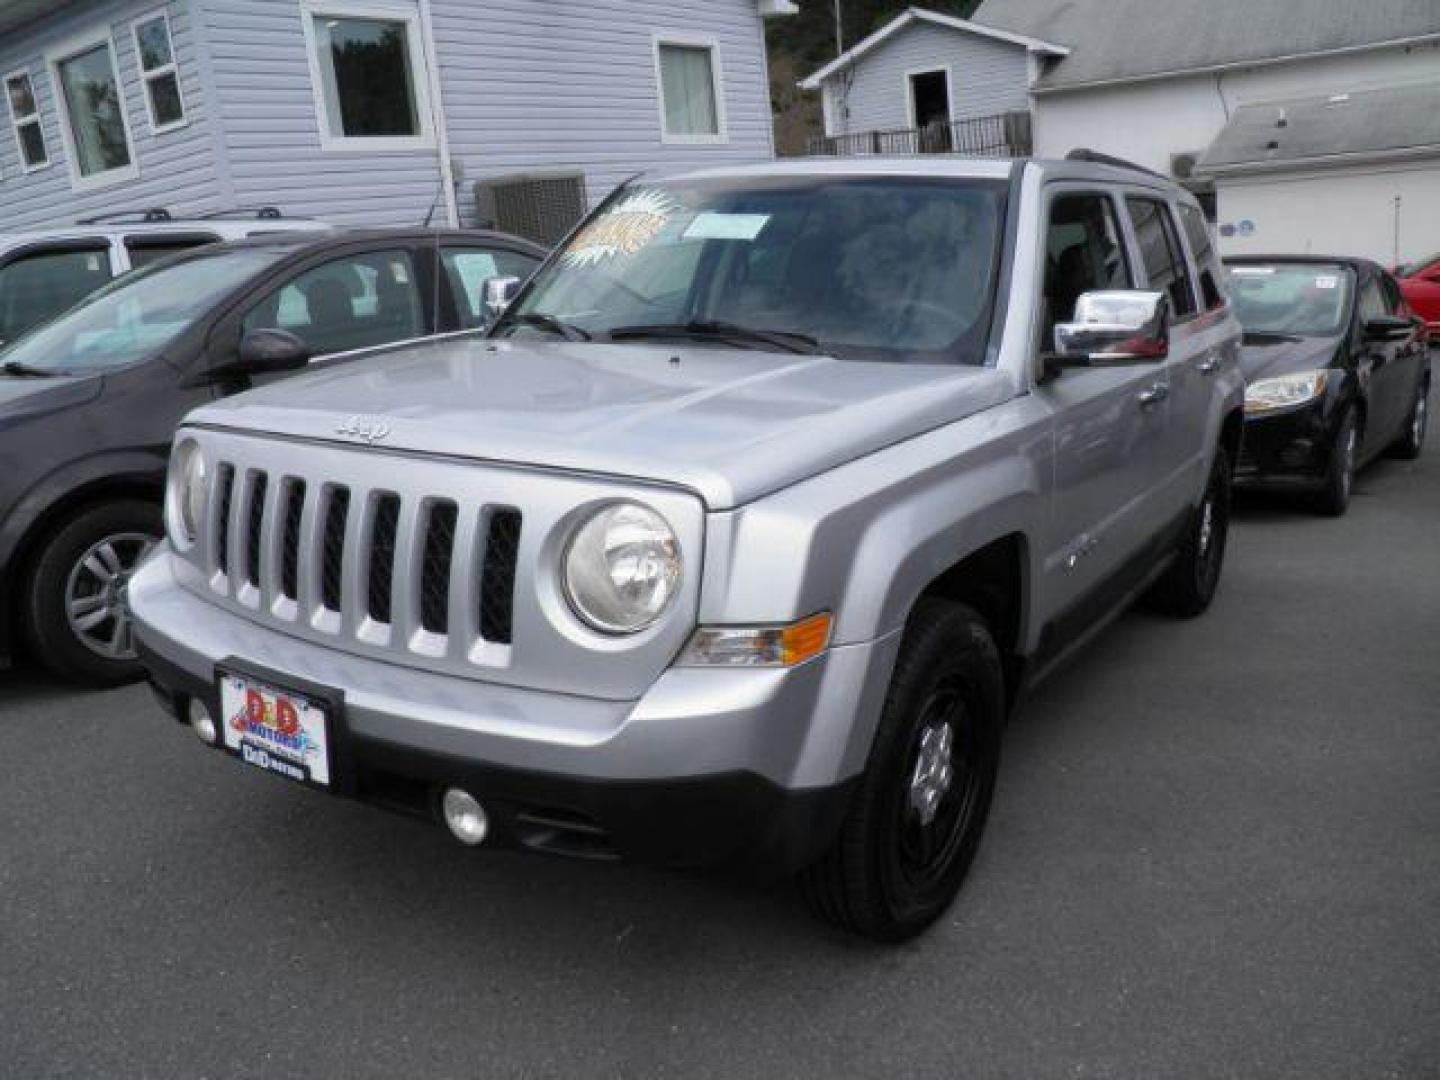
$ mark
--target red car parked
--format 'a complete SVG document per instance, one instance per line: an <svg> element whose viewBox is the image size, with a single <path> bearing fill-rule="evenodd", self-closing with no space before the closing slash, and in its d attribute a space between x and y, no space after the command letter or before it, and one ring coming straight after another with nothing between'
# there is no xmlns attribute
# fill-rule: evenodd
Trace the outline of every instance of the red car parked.
<svg viewBox="0 0 1440 1080"><path fill-rule="evenodd" d="M1429 330L1431 343L1440 343L1440 252L1425 258L1401 267L1396 272L1396 277L1405 300L1414 313L1424 320Z"/></svg>

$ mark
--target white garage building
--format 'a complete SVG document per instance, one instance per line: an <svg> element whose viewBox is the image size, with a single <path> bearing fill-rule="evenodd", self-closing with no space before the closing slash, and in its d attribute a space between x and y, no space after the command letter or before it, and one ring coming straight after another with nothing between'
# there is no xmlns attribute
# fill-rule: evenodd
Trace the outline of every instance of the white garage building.
<svg viewBox="0 0 1440 1080"><path fill-rule="evenodd" d="M1385 264L1403 263L1440 249L1440 82L1405 87L1332 94L1243 106L1237 110L1197 164L1197 173L1215 178L1222 243L1229 252L1341 253L1363 255Z"/></svg>
<svg viewBox="0 0 1440 1080"><path fill-rule="evenodd" d="M1440 174L1436 171L1433 118L1440 110L1440 0L1029 0L985 0L971 18L986 26L1046 40L1068 51L1044 58L1032 71L1030 89L1035 153L1060 157L1073 148L1087 146L1193 182L1203 192L1216 183L1222 251L1328 247L1392 262L1395 256L1394 198L1400 196L1399 258L1403 261L1440 249ZM1245 141L1276 117L1276 107L1288 107L1292 126L1279 131L1275 151L1257 153ZM1202 159L1214 170L1208 177L1191 175ZM1347 94L1349 111L1325 104ZM1428 110L1431 128L1415 122Z"/></svg>

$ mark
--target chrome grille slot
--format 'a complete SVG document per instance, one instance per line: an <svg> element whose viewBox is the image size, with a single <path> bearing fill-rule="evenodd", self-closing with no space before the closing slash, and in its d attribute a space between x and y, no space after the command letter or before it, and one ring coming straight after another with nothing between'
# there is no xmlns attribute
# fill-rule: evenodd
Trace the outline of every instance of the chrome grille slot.
<svg viewBox="0 0 1440 1080"><path fill-rule="evenodd" d="M233 465L225 464L218 469L217 482L219 490L218 511L215 523L216 550L216 565L221 574L229 574L229 524L233 493L235 471Z"/></svg>
<svg viewBox="0 0 1440 1080"><path fill-rule="evenodd" d="M321 599L324 606L332 611L340 612L342 603L342 578L345 549L345 532L349 513L350 493L348 487L334 486L328 490L323 538L321 576Z"/></svg>
<svg viewBox="0 0 1440 1080"><path fill-rule="evenodd" d="M287 483L284 504L284 521L281 552L281 591L284 597L292 601L299 600L299 553L303 512L307 489L304 480L292 479Z"/></svg>
<svg viewBox="0 0 1440 1080"><path fill-rule="evenodd" d="M522 518L520 511L513 508L496 508L488 516L480 590L479 620L481 636L486 641L501 644L511 644L513 632L513 609L515 576Z"/></svg>
<svg viewBox="0 0 1440 1080"><path fill-rule="evenodd" d="M456 504L447 500L433 502L427 507L424 548L421 570L421 625L428 633L446 635L449 631L449 590L457 520Z"/></svg>
<svg viewBox="0 0 1440 1080"><path fill-rule="evenodd" d="M400 510L400 498L392 493L383 493L378 497L370 537L370 559L368 581L368 615L378 623L389 624L392 620L393 579Z"/></svg>
<svg viewBox="0 0 1440 1080"><path fill-rule="evenodd" d="M250 473L250 488L248 506L246 544L246 579L254 588L259 588L260 582L262 527L263 523L268 479L266 473Z"/></svg>

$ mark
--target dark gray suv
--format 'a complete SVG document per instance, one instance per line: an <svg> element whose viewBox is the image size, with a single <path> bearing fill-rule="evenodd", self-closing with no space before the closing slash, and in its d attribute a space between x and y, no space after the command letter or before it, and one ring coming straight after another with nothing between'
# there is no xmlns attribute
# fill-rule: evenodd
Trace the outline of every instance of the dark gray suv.
<svg viewBox="0 0 1440 1080"><path fill-rule="evenodd" d="M160 502L172 433L179 419L196 406L304 366L334 364L399 341L479 328L487 319L482 287L491 277L527 277L545 252L519 237L479 231L371 230L338 234L290 234L197 249L134 272L0 352L0 660L8 660L16 636L27 642L36 659L64 678L107 685L139 677L125 604L128 573L161 535Z"/></svg>

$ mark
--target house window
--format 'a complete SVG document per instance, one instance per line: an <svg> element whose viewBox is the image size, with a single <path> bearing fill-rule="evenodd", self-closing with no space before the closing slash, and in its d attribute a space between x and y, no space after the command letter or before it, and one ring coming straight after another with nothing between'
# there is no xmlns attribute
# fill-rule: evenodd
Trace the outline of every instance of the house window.
<svg viewBox="0 0 1440 1080"><path fill-rule="evenodd" d="M321 129L322 145L332 149L422 149L433 140L426 91L426 70L418 18L413 10L361 5L347 8L315 7L305 10L305 25Z"/></svg>
<svg viewBox="0 0 1440 1080"><path fill-rule="evenodd" d="M167 14L161 12L137 21L133 25L138 65L153 133L159 134L184 126L187 122Z"/></svg>
<svg viewBox="0 0 1440 1080"><path fill-rule="evenodd" d="M32 81L28 73L20 72L9 76L5 80L6 96L22 168L27 172L47 166L49 162L48 149L46 145Z"/></svg>
<svg viewBox="0 0 1440 1080"><path fill-rule="evenodd" d="M108 33L102 32L48 58L52 79L60 100L61 126L72 174L72 185L79 189L98 187L137 176L114 55Z"/></svg>
<svg viewBox="0 0 1440 1080"><path fill-rule="evenodd" d="M677 143L714 143L726 141L726 128L718 47L714 41L656 39L656 59L663 141Z"/></svg>

